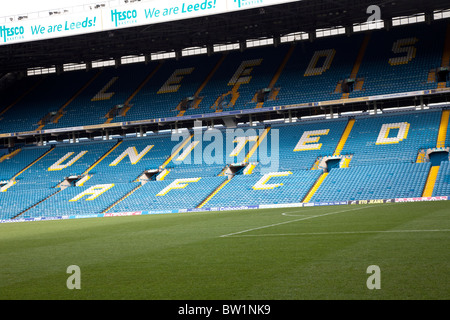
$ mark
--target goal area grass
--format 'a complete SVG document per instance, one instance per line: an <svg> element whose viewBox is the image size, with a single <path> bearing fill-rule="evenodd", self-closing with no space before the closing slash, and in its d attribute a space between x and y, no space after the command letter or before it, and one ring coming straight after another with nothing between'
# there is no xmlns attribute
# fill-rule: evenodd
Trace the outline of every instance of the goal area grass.
<svg viewBox="0 0 450 320"><path fill-rule="evenodd" d="M411 300L450 300L450 201L431 202L265 209L238 211L185 213L13 223L0 224L0 299L91 300L103 299L166 300L364 300L406 299ZM67 269L71 266L78 266L78 288L70 289L68 285L73 274ZM373 274L371 266L377 266L379 270ZM369 286L374 281L379 288Z"/></svg>

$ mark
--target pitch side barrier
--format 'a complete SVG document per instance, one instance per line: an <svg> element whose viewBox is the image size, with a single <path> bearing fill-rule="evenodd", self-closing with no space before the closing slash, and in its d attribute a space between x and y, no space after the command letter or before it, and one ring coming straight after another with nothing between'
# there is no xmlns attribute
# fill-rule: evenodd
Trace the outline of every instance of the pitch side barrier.
<svg viewBox="0 0 450 320"><path fill-rule="evenodd" d="M20 219L10 219L0 220L0 223L10 223L27 222L42 221L65 220L76 219L95 218L129 216L152 215L158 214L181 213L204 212L240 211L244 210L265 209L290 208L309 207L334 206L343 205L356 205L379 204L395 203L418 202L441 201L445 201L450 200L448 196L437 196L435 197L421 197L401 198L385 199L363 200L341 201L310 203L275 204L269 205L261 205L249 206L245 205L241 206L226 206L222 207L200 208L187 209L169 210L141 211L130 212L112 213L77 215L67 215L51 217L24 218Z"/></svg>

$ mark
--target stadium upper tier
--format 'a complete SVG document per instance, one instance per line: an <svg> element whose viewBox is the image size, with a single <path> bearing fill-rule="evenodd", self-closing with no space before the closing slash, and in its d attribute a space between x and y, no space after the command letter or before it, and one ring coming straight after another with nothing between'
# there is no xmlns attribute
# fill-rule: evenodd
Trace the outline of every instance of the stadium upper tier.
<svg viewBox="0 0 450 320"><path fill-rule="evenodd" d="M0 219L45 217L73 214L87 214L225 207L249 205L345 201L415 197L450 196L450 186L448 125L450 114L448 109L425 110L325 120L301 121L260 126L242 126L235 129L184 129L172 134L150 134L144 137L73 143L61 143L49 146L13 148L0 158Z"/></svg>
<svg viewBox="0 0 450 320"><path fill-rule="evenodd" d="M262 47L230 52L196 56L103 68L27 77L18 82L0 97L0 133L25 132L35 130L77 127L110 123L216 113L228 111L299 104L450 87L449 79L439 79L436 70L441 67L448 67L450 54L443 44L448 37L446 25L440 21L430 25L426 24L396 27L388 31L380 30L348 36L339 36L271 47Z"/></svg>

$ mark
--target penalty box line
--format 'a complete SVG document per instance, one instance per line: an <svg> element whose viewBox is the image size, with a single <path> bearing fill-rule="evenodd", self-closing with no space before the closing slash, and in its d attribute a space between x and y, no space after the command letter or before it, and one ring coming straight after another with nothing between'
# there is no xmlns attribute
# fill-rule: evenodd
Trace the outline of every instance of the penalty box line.
<svg viewBox="0 0 450 320"><path fill-rule="evenodd" d="M399 230L365 231L353 231L331 232L326 232L304 233L292 233L276 234L242 235L236 235L233 237L266 237L287 236L304 236L327 235L341 235L364 234L376 234L381 233L379 234L388 233L423 233L446 232L450 232L450 229L433 229L429 230Z"/></svg>
<svg viewBox="0 0 450 320"><path fill-rule="evenodd" d="M262 226L244 230L236 232L223 235L220 236L221 238L234 236L253 231L258 230L269 228L277 226L291 223L321 217L337 214L342 213L354 211L363 210L368 208L372 208L377 207L382 205L378 205L376 206L372 206L355 208L351 209L332 212L325 213L323 214L305 217L293 220L286 221L278 223ZM385 205L387 204L382 204Z"/></svg>

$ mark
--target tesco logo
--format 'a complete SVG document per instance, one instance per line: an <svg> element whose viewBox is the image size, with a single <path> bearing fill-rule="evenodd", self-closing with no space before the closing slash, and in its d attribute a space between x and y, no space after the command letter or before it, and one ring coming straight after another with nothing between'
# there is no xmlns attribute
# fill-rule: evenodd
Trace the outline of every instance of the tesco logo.
<svg viewBox="0 0 450 320"><path fill-rule="evenodd" d="M118 11L115 9L116 10L111 10L111 17L113 23L114 21L116 28L119 24L123 24L119 22L121 22L137 18L137 11L135 10Z"/></svg>
<svg viewBox="0 0 450 320"><path fill-rule="evenodd" d="M24 33L24 27L22 26L18 27L14 27L8 28L4 26L0 26L0 37L3 38L4 42L6 42L8 38L13 37L22 36Z"/></svg>

